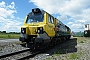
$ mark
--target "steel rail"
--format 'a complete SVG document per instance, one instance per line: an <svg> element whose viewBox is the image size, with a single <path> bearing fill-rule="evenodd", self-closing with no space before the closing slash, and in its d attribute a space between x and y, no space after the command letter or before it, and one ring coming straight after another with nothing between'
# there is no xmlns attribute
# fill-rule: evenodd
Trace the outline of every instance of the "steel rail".
<svg viewBox="0 0 90 60"><path fill-rule="evenodd" d="M42 52L43 51L40 51L33 53L30 55L17 59L18 60L23 60L31 58L38 54Z"/></svg>
<svg viewBox="0 0 90 60"><path fill-rule="evenodd" d="M30 51L30 49L28 49L20 51L7 54L3 55L0 56L0 59L3 58L15 55L21 53L28 51Z"/></svg>

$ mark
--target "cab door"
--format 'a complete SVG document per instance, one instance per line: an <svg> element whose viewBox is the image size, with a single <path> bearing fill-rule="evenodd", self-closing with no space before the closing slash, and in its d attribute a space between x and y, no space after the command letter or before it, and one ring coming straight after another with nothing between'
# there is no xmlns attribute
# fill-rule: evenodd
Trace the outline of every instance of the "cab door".
<svg viewBox="0 0 90 60"><path fill-rule="evenodd" d="M48 26L47 31L49 36L53 37L55 34L55 30L54 29L55 27L54 22L54 18L50 15L48 13L47 22L47 28Z"/></svg>

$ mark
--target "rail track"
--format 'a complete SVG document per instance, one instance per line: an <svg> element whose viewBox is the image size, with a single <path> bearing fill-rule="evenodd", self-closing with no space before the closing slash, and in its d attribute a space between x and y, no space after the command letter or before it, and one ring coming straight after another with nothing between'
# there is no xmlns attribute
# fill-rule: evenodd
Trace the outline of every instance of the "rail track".
<svg viewBox="0 0 90 60"><path fill-rule="evenodd" d="M32 51L29 49L24 50L20 51L7 54L3 55L0 56L0 60L4 59L11 56L17 55L21 53L27 52L28 51ZM22 58L23 57L19 58L14 58L17 60L21 60L29 58L34 56L39 53L41 52L39 51L37 52L35 52L31 54L28 54L28 56L26 56Z"/></svg>
<svg viewBox="0 0 90 60"><path fill-rule="evenodd" d="M6 59L5 58L14 56L15 55L19 56L17 55L25 52L29 52L28 51L32 53L30 55L30 53L26 56L18 58L13 58L16 60L22 60L31 58L38 54L43 53L41 52L45 52L53 48L55 46L51 46L51 47L46 48L36 51L38 50L33 50L33 51L30 49L28 49L20 51L7 54L3 55L0 56L0 60L4 60ZM61 45L63 43L62 41ZM56 43L56 45L57 45L57 44ZM3 59L3 58L4 58L4 59Z"/></svg>
<svg viewBox="0 0 90 60"><path fill-rule="evenodd" d="M20 51L7 54L3 55L0 56L0 60L5 60L9 57L11 57L17 55L18 57L18 54L21 54L29 51L30 52L32 53L28 53L27 56L22 57L18 58L13 58L16 60L22 60L31 58L40 53L44 51L45 51L45 49L39 50L35 50L28 49Z"/></svg>
<svg viewBox="0 0 90 60"><path fill-rule="evenodd" d="M30 51L30 49L26 49L26 50L19 51L7 54L3 55L0 56L0 59L8 57L19 54L25 52Z"/></svg>
<svg viewBox="0 0 90 60"><path fill-rule="evenodd" d="M42 52L43 51L36 51L34 52L33 50L33 53L27 56L17 59L18 60L22 60L31 58L38 54Z"/></svg>

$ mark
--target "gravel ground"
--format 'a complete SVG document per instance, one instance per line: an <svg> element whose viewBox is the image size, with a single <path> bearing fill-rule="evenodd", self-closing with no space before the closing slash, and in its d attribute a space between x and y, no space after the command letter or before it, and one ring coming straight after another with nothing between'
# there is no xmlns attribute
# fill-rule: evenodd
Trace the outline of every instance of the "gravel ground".
<svg viewBox="0 0 90 60"><path fill-rule="evenodd" d="M44 53L37 55L33 58L28 59L31 60L90 60L90 38L81 37L77 37L68 41L66 41L66 42L54 47L54 48Z"/></svg>
<svg viewBox="0 0 90 60"><path fill-rule="evenodd" d="M66 43L59 44L61 45L56 46L48 51L37 55L32 58L28 59L29 60L90 60L90 38L78 37L75 38L70 40L65 42ZM20 50L27 49L25 48L20 46L19 43L19 42L15 43L12 43L0 44L0 55L6 54L11 52L15 52ZM10 60L10 59L13 60L11 59L15 60L13 57L11 57L7 59ZM29 53L25 53L22 55L26 55Z"/></svg>
<svg viewBox="0 0 90 60"><path fill-rule="evenodd" d="M1 46L0 53L0 55L8 54L9 53L20 51L25 49L27 48L21 47L21 46L14 43L15 44L10 44L10 43L7 45Z"/></svg>
<svg viewBox="0 0 90 60"><path fill-rule="evenodd" d="M20 44L20 42L9 42L7 43L0 43L0 56L3 55L15 52L27 49L29 48L22 47ZM1 59L0 60L15 60L15 58L22 57L28 55L28 52L24 53L22 55L20 54L16 55L18 56L13 56Z"/></svg>

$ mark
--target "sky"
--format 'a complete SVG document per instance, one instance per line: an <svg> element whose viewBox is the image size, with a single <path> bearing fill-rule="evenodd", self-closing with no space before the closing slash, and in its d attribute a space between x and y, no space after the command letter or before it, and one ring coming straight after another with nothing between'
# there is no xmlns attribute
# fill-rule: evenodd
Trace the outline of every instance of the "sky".
<svg viewBox="0 0 90 60"><path fill-rule="evenodd" d="M37 7L46 11L59 20L66 25L70 27L72 31L76 32L80 31L84 31L84 25L86 24L90 24L90 0L21 0L23 1L19 0L0 0L0 31L15 32L20 32L20 26L22 26L24 21L25 16L33 9L31 8L37 8Z"/></svg>

